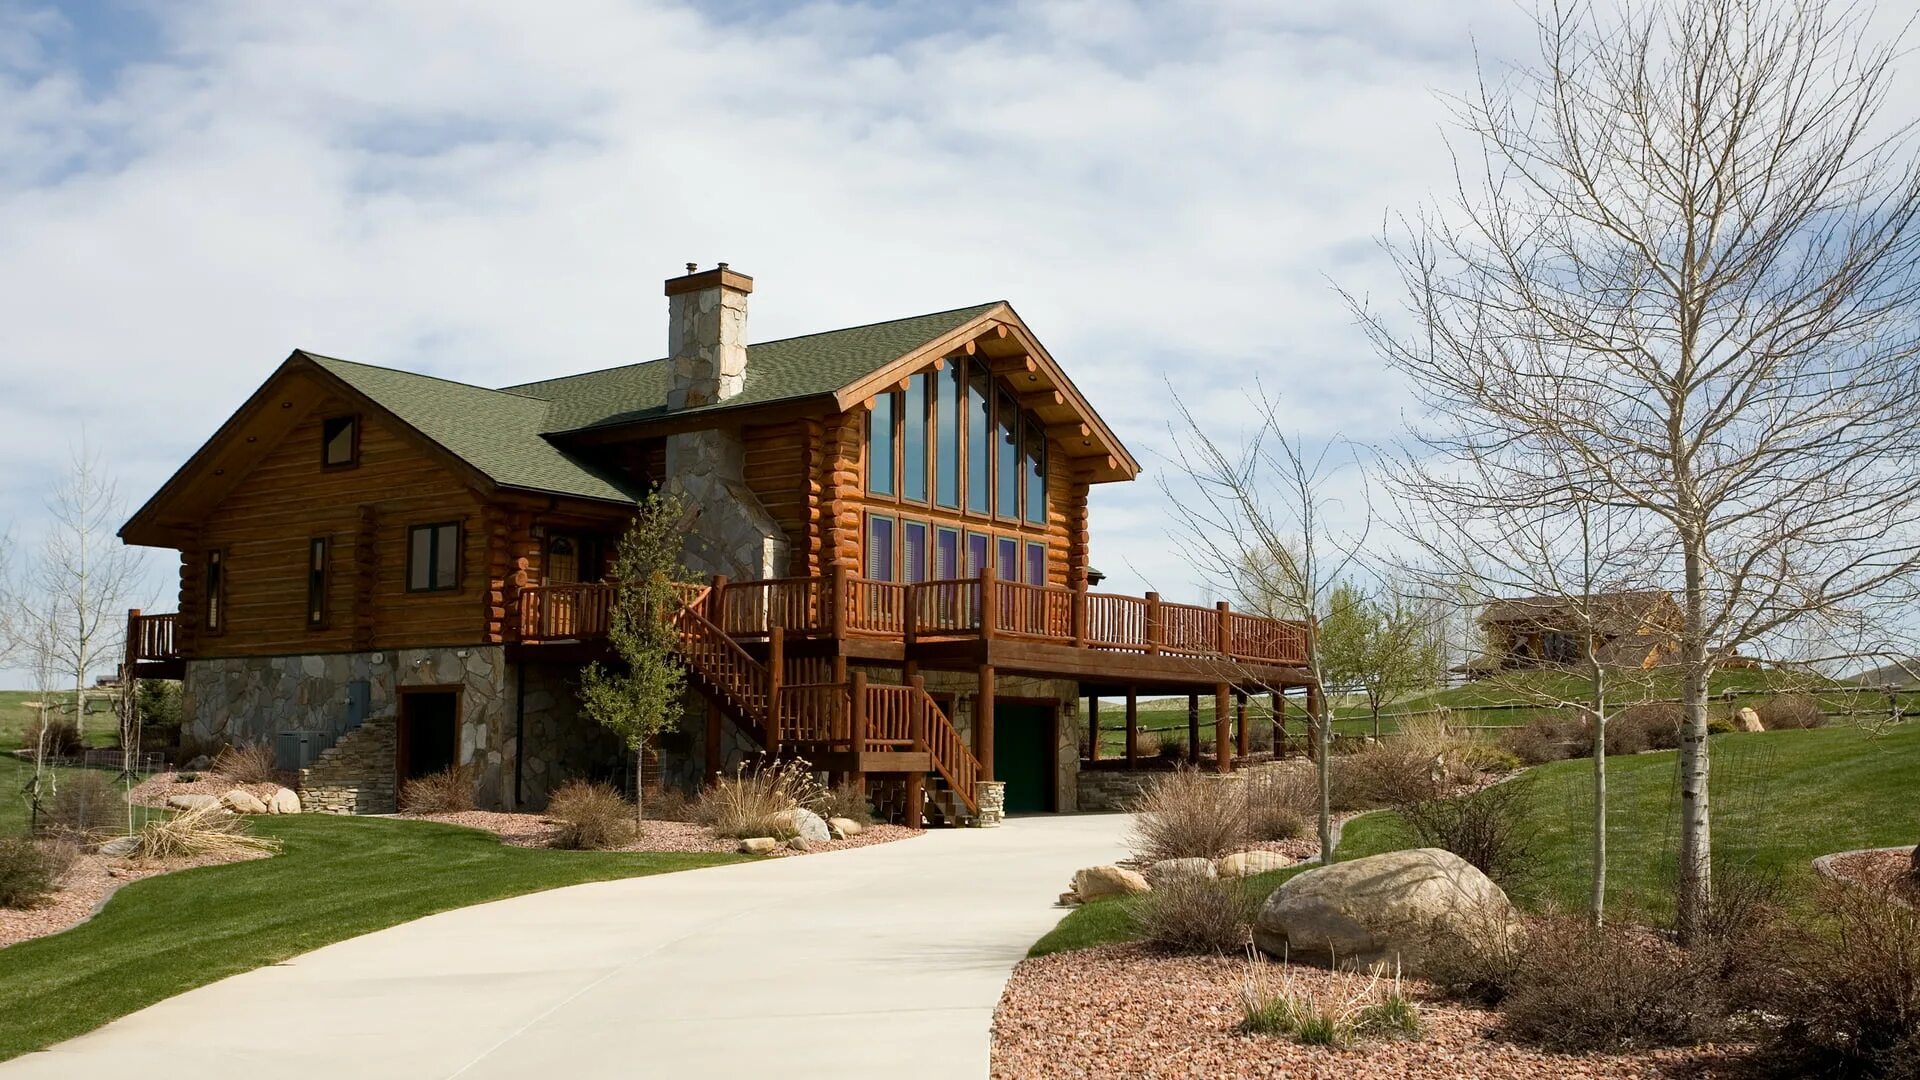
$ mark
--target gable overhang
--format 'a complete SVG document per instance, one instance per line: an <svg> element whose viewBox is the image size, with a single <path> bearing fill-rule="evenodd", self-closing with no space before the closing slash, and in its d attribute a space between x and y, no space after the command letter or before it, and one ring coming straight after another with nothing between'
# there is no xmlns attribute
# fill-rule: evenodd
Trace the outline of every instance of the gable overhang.
<svg viewBox="0 0 1920 1080"><path fill-rule="evenodd" d="M500 488L489 477L418 430L396 414L310 358L303 350L295 350L184 464L126 521L117 535L131 545L177 548L190 538L199 520L243 479L254 465L321 403L335 396L351 402L357 414L376 417L434 458L473 489L489 495Z"/></svg>

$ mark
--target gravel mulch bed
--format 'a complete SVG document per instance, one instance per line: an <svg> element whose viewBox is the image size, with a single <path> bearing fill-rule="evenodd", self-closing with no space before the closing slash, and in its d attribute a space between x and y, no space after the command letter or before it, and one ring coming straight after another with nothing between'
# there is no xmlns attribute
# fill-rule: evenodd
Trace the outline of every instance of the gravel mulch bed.
<svg viewBox="0 0 1920 1080"><path fill-rule="evenodd" d="M61 879L57 890L44 905L29 909L0 908L0 948L67 930L89 919L119 887L136 880L185 869L268 857L269 852L251 851L222 855L211 855L165 863L145 862L108 857L92 853L79 856Z"/></svg>
<svg viewBox="0 0 1920 1080"><path fill-rule="evenodd" d="M218 797L238 787L265 801L279 788L287 785L276 783L235 784L205 772L198 773L192 782L180 782L178 772L164 772L154 774L132 789L127 798L136 805L164 808L169 797L182 794L199 794Z"/></svg>
<svg viewBox="0 0 1920 1080"><path fill-rule="evenodd" d="M531 848L548 847L560 827L541 815L485 811L397 815L404 818L452 824L496 833L508 845ZM705 827L690 823L649 819L644 823L642 835L632 843L615 850L637 852L728 853L738 851L739 841L713 836ZM771 853L775 857L851 849L920 836L922 831L899 826L880 824L868 827L856 836L814 845L805 853L782 847Z"/></svg>
<svg viewBox="0 0 1920 1080"><path fill-rule="evenodd" d="M1844 881L1892 885L1895 894L1910 903L1920 904L1920 883L1910 876L1911 848L1857 851L1833 856L1826 864L1826 872Z"/></svg>
<svg viewBox="0 0 1920 1080"><path fill-rule="evenodd" d="M1020 963L1003 994L993 1022L992 1076L998 1080L1129 1077L1174 1078L1236 1077L1446 1080L1485 1078L1618 1080L1624 1078L1735 1076L1729 1051L1712 1048L1674 1049L1618 1055L1567 1055L1494 1039L1495 1013L1432 999L1418 979L1406 979L1402 988L1420 1009L1423 1033L1417 1040L1366 1042L1347 1049L1305 1046L1283 1037L1239 1034L1239 994L1248 970L1244 958L1167 955L1135 943L1052 954ZM1323 988L1338 977L1322 970L1297 965L1292 969L1295 986ZM1269 985L1278 986L1279 967L1268 969Z"/></svg>

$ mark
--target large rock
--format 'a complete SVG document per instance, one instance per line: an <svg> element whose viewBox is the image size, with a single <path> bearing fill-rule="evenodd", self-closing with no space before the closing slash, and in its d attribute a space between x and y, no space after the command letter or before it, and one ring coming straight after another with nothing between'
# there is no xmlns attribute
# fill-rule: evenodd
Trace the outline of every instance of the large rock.
<svg viewBox="0 0 1920 1080"><path fill-rule="evenodd" d="M769 824L777 837L783 839L799 837L813 843L826 843L832 839L828 824L820 815L802 807L796 807L780 812L769 819Z"/></svg>
<svg viewBox="0 0 1920 1080"><path fill-rule="evenodd" d="M1749 732L1759 732L1765 729L1757 712L1749 707L1741 707L1735 714L1734 720L1735 726L1738 730Z"/></svg>
<svg viewBox="0 0 1920 1080"><path fill-rule="evenodd" d="M1224 856L1214 864L1218 877L1226 879L1236 879L1288 868L1296 864L1294 859L1282 853L1264 850L1254 850L1234 853Z"/></svg>
<svg viewBox="0 0 1920 1080"><path fill-rule="evenodd" d="M852 819L841 817L835 817L826 821L831 833L835 839L842 839L855 836L862 832L864 827Z"/></svg>
<svg viewBox="0 0 1920 1080"><path fill-rule="evenodd" d="M216 807L223 805L220 799L211 795L195 793L182 793L169 796L166 804L168 808L182 811Z"/></svg>
<svg viewBox="0 0 1920 1080"><path fill-rule="evenodd" d="M770 837L745 838L741 841L738 849L741 853L761 855L768 854L780 847L780 841Z"/></svg>
<svg viewBox="0 0 1920 1080"><path fill-rule="evenodd" d="M1111 865L1103 865L1085 868L1076 872L1073 879L1073 892L1083 902L1110 896L1126 895L1148 892L1151 887L1145 877L1134 871Z"/></svg>
<svg viewBox="0 0 1920 1080"><path fill-rule="evenodd" d="M1194 857L1162 860L1154 863L1149 867L1145 875L1149 883L1155 886L1162 886L1173 881L1191 879L1213 880L1217 875L1213 862L1205 858Z"/></svg>
<svg viewBox="0 0 1920 1080"><path fill-rule="evenodd" d="M133 855L138 848L139 840L138 836L126 836L112 839L100 844L99 853L104 856L111 857L127 857Z"/></svg>
<svg viewBox="0 0 1920 1080"><path fill-rule="evenodd" d="M1516 931L1518 917L1504 892L1481 872L1455 854L1441 849L1425 848L1383 854L1313 869L1291 879L1270 895L1256 918L1252 939L1263 952L1293 960L1359 966L1398 961L1406 971L1417 971L1423 946L1436 934L1450 933L1468 937Z"/></svg>
<svg viewBox="0 0 1920 1080"><path fill-rule="evenodd" d="M275 790L267 801L268 812L272 814L301 814L302 808L298 795L290 789L282 787Z"/></svg>
<svg viewBox="0 0 1920 1080"><path fill-rule="evenodd" d="M264 814L268 812L267 804L245 789L235 788L224 793L219 800L220 804L237 813L244 814Z"/></svg>

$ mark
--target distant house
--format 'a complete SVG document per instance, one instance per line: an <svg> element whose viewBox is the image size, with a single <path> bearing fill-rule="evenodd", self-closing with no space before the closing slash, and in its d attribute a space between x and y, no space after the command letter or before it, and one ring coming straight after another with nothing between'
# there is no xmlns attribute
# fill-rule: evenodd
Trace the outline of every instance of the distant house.
<svg viewBox="0 0 1920 1080"><path fill-rule="evenodd" d="M1670 594L1661 590L1630 590L1571 597L1537 596L1498 600L1488 604L1478 617L1484 644L1483 654L1460 669L1477 676L1500 670L1562 666L1584 660L1583 635L1591 634L1594 654L1604 665L1626 668L1650 668L1677 660L1683 612Z"/></svg>

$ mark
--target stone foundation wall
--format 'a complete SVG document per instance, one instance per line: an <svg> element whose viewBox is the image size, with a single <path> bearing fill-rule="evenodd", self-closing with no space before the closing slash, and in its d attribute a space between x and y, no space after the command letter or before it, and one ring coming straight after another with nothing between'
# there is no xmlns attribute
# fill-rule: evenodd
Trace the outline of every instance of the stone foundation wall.
<svg viewBox="0 0 1920 1080"><path fill-rule="evenodd" d="M706 699L696 691L689 690L683 703L682 719L676 730L662 735L657 743L660 781L663 786L689 793L695 792L710 778L706 776L706 728L709 716ZM729 717L721 716L722 773L731 773L762 753L763 748L746 735Z"/></svg>
<svg viewBox="0 0 1920 1080"><path fill-rule="evenodd" d="M613 782L625 788L631 759L620 738L593 720L582 708L578 694L579 668L568 665L522 664L516 675L525 681L523 728L525 757L520 770L520 805L525 809L544 810L551 793L568 780L577 778ZM507 738L500 753L509 771L505 777L507 801L513 797L511 765L515 751L513 710L521 704L517 698L509 696Z"/></svg>
<svg viewBox="0 0 1920 1080"><path fill-rule="evenodd" d="M1132 799L1139 794L1154 776L1165 775L1165 771L1157 772L1141 771L1133 772L1100 769L1080 771L1078 775L1078 810L1085 812L1123 811Z"/></svg>

